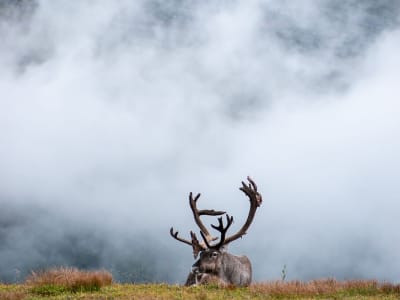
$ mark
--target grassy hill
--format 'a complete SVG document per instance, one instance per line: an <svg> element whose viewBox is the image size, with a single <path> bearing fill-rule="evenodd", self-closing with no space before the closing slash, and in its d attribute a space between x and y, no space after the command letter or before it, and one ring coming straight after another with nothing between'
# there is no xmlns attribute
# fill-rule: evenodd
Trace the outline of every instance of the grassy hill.
<svg viewBox="0 0 400 300"><path fill-rule="evenodd" d="M82 271L72 268L58 268L37 273L33 273L23 284L0 284L0 300L43 299L164 299L200 299L204 300L223 299L400 299L400 284L382 283L372 280L337 281L333 279L314 280L309 282L293 281L286 282L282 281L255 283L246 288L237 288L232 286L224 287L213 285L190 287L184 287L176 285L160 284L123 284L113 283L111 275L108 271Z"/></svg>
<svg viewBox="0 0 400 300"><path fill-rule="evenodd" d="M0 300L38 299L205 299L315 299L400 299L400 289L399 285L386 284L380 284L374 281L340 282L332 280L319 280L308 282L276 282L258 283L254 284L248 288L220 287L215 285L209 286L185 287L175 285L159 284L113 284L101 288L97 290L88 291L83 289L74 291L54 286L46 286L41 289L33 288L27 284L7 285L0 285Z"/></svg>

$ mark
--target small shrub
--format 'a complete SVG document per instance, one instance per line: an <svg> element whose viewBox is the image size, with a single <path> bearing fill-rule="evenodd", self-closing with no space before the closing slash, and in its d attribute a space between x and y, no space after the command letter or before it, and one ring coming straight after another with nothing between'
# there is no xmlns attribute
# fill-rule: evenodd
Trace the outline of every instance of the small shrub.
<svg viewBox="0 0 400 300"><path fill-rule="evenodd" d="M284 265L281 272L281 277L282 281L286 281L285 280L287 276L287 268L285 263Z"/></svg>
<svg viewBox="0 0 400 300"><path fill-rule="evenodd" d="M102 286L106 286L112 284L112 276L109 272L104 270L100 271L83 271L73 268L60 267L37 272L32 272L30 276L27 278L26 282L31 288L32 292L43 295L55 295L67 292L99 291Z"/></svg>

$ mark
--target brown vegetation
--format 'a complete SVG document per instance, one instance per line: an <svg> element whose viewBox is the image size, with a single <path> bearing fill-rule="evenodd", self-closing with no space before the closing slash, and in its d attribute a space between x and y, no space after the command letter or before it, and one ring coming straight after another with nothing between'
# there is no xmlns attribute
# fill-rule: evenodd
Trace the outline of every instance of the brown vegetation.
<svg viewBox="0 0 400 300"><path fill-rule="evenodd" d="M158 284L112 284L112 275L107 271L82 271L75 268L60 267L38 272L32 272L24 284L0 284L0 300L49 299L49 297L62 297L70 299L180 299L206 299L210 300L225 299L323 299L400 299L400 285L387 282L379 282L375 280L357 280L339 281L332 279L313 280L308 282L298 281L276 281L252 284L246 288L222 284L217 276L208 276L205 280L204 285L189 287L183 287L178 285Z"/></svg>
<svg viewBox="0 0 400 300"><path fill-rule="evenodd" d="M0 292L0 300L21 300L25 298L26 296L27 295L23 292L13 291L6 291L4 292Z"/></svg>
<svg viewBox="0 0 400 300"><path fill-rule="evenodd" d="M313 280L308 282L296 281L285 282L283 281L279 281L264 283L258 283L251 285L250 289L254 292L274 296L286 296L290 295L303 296L311 296L341 294L339 293L348 294L366 295L385 294L400 294L400 284L384 283L379 283L375 280L360 280L338 281L334 279L325 279L321 280Z"/></svg>
<svg viewBox="0 0 400 300"><path fill-rule="evenodd" d="M111 285L112 281L112 274L105 270L97 271L82 271L75 268L60 267L37 272L32 272L30 276L27 278L26 283L39 293L46 293L51 294L54 289L58 290L73 291L97 291L103 286Z"/></svg>
<svg viewBox="0 0 400 300"><path fill-rule="evenodd" d="M84 272L73 269L60 268L42 272L42 277L37 273L31 276L26 284L0 284L0 300L47 299L141 299L205 299L210 300L231 299L346 299L381 300L385 299L394 300L400 299L400 284L395 284L370 280L337 281L333 279L316 280L307 282L297 281L280 281L256 283L244 288L231 285L224 286L210 276L208 284L204 285L185 287L177 285L159 284L120 284L114 283L99 290L88 288L68 288L67 282L80 281L72 278L83 278L79 274L85 273L98 274L106 271Z"/></svg>

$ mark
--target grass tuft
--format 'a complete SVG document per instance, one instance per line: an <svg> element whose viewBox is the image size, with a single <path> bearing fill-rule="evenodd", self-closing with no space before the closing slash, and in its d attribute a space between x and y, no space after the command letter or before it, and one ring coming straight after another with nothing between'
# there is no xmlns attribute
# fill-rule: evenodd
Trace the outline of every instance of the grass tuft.
<svg viewBox="0 0 400 300"><path fill-rule="evenodd" d="M4 292L0 292L0 300L21 300L25 298L26 296L27 295L23 292L11 291L6 291Z"/></svg>
<svg viewBox="0 0 400 300"><path fill-rule="evenodd" d="M97 271L82 271L75 268L59 267L37 272L32 272L30 276L26 279L26 284L30 286L33 293L43 295L56 295L68 292L88 292L99 291L101 287L111 285L112 281L112 274L105 270Z"/></svg>

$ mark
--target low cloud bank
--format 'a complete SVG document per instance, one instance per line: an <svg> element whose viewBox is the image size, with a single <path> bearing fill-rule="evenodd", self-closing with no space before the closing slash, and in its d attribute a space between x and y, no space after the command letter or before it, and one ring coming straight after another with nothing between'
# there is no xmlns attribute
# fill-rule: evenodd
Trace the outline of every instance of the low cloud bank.
<svg viewBox="0 0 400 300"><path fill-rule="evenodd" d="M287 268L287 279L336 278L371 278L400 281L398 226L400 162L400 129L397 79L399 66L399 6L397 1L344 1L338 6L326 1L303 1L301 5L268 1L230 2L127 1L111 2L25 1L3 1L0 7L0 107L0 281L19 281L32 269L58 265L72 265L83 268L109 268L119 281L152 281L183 282L192 263L191 248L172 240L167 231L172 225L184 235L194 228L187 201L188 191L203 192L198 206L227 210L236 220L232 230L238 229L246 216L248 202L238 189L241 180L251 174L264 196L264 202L247 236L231 245L232 253L246 253L252 259L256 280L278 279L285 264Z"/></svg>

